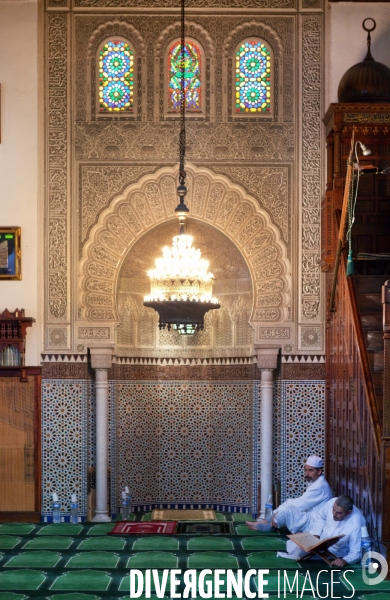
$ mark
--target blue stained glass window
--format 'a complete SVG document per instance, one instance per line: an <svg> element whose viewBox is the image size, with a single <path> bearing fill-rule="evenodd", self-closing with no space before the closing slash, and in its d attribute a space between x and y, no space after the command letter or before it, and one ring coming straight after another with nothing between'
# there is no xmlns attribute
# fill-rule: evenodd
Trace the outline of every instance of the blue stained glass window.
<svg viewBox="0 0 390 600"><path fill-rule="evenodd" d="M260 40L250 40L242 43L236 52L236 56L235 75L236 79L235 94L235 111L238 113L248 113L270 112L271 108L271 60L270 51Z"/></svg>
<svg viewBox="0 0 390 600"><path fill-rule="evenodd" d="M128 44L119 40L112 40L104 44L99 54L99 108L100 112L120 112L133 110L134 84L134 58L132 50Z"/></svg>

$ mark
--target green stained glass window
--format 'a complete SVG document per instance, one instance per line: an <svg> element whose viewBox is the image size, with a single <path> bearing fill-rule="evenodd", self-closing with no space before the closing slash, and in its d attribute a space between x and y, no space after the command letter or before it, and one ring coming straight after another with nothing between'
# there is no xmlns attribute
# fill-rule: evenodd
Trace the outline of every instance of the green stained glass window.
<svg viewBox="0 0 390 600"><path fill-rule="evenodd" d="M270 51L260 40L250 40L242 43L236 52L235 75L236 79L235 94L235 107L236 113L266 113L271 111L271 60Z"/></svg>
<svg viewBox="0 0 390 600"><path fill-rule="evenodd" d="M192 41L186 40L184 46L184 89L186 110L191 111L200 111L202 107L201 102L202 97L201 74L201 52L198 46ZM180 41L173 44L170 49L168 55L168 70L169 74L168 89L168 106L170 111L179 111L181 106L181 88L182 66L182 47Z"/></svg>
<svg viewBox="0 0 390 600"><path fill-rule="evenodd" d="M133 51L127 43L119 40L109 40L101 49L99 55L99 112L131 112L133 109L134 91L134 60Z"/></svg>

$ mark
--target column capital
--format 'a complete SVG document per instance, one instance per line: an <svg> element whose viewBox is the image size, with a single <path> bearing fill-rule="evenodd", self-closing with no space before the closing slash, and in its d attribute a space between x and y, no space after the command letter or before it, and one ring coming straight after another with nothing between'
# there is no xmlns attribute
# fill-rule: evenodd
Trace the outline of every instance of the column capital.
<svg viewBox="0 0 390 600"><path fill-rule="evenodd" d="M277 368L277 364L280 348L269 347L262 345L255 345L254 348L257 360L257 365L260 370L272 370Z"/></svg>
<svg viewBox="0 0 390 600"><path fill-rule="evenodd" d="M91 357L91 365L93 369L110 369L111 367L114 348L112 344L100 344L98 345L93 345L89 346L90 353Z"/></svg>

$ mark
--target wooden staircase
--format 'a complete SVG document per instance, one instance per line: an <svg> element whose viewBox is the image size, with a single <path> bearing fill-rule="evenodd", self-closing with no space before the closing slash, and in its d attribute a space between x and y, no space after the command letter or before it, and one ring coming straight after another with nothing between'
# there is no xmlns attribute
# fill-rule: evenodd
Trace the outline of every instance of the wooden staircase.
<svg viewBox="0 0 390 600"><path fill-rule="evenodd" d="M347 249L343 251L338 277L333 313L329 309L336 255L337 240L352 133L372 151L371 157L362 158L361 165L367 160L381 171L390 165L390 105L367 105L362 103L353 105L336 104L331 106L326 116L328 161L327 186L322 209L322 270L326 272L327 310L326 350L327 418L327 474L335 494L348 493L363 511L372 537L385 548L390 560L390 512L387 508L390 504L390 285L383 291L385 282L390 280L390 260L385 260L382 255L390 252L390 177L387 173L362 175L357 199L355 221L352 228L352 248L354 256L354 275L346 277Z"/></svg>
<svg viewBox="0 0 390 600"><path fill-rule="evenodd" d="M371 371L371 376L375 393L375 398L380 420L381 430L383 430L383 400L384 378L384 351L382 289L383 286L390 276L385 274L381 275L361 274L353 275L353 280L362 328Z"/></svg>

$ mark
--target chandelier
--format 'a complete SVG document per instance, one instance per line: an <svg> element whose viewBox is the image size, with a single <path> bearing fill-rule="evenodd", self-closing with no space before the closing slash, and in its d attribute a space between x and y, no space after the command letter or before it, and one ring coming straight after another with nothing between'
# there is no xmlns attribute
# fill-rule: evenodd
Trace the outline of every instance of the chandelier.
<svg viewBox="0 0 390 600"><path fill-rule="evenodd" d="M176 215L179 220L179 234L173 237L171 248L167 246L162 249L163 256L155 260L156 268L148 272L151 289L150 294L144 297L144 306L155 309L159 314L159 329L172 328L183 334L192 334L204 328L204 316L209 310L220 308L218 300L212 296L213 274L208 271L209 264L207 260L202 259L200 250L192 246L193 240L192 236L186 234L186 220L189 210L185 203L185 198L187 191L185 184L186 175L184 165L186 136L185 125L185 46L184 23L184 0L181 0L181 125L179 147L179 184L177 191L179 198L179 203L175 210Z"/></svg>

